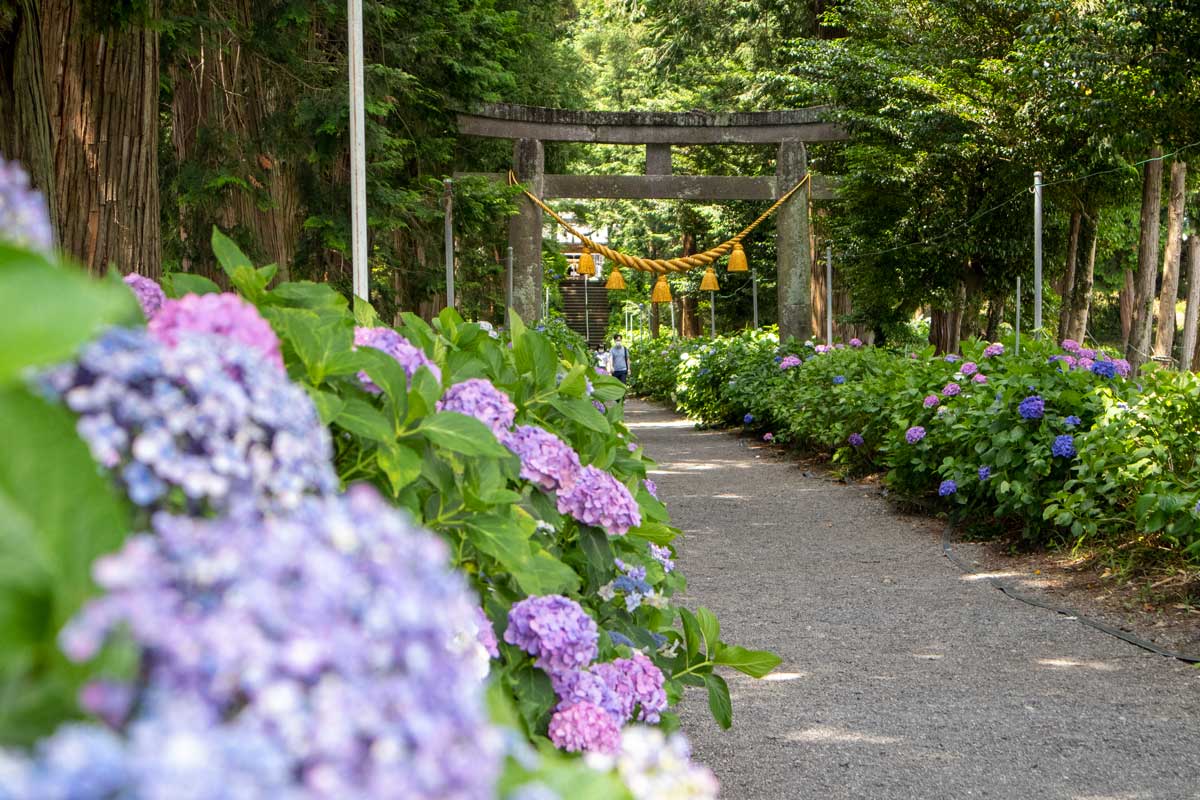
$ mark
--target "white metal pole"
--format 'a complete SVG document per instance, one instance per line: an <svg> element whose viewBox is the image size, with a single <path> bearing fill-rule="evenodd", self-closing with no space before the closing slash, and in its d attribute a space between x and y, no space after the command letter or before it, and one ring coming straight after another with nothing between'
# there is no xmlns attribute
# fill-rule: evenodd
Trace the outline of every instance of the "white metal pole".
<svg viewBox="0 0 1200 800"><path fill-rule="evenodd" d="M678 331L676 328L676 317L674 299L670 300L671 316L671 326L673 335L678 336Z"/></svg>
<svg viewBox="0 0 1200 800"><path fill-rule="evenodd" d="M511 328L511 311L513 300L513 250L512 246L508 246L506 263L507 269L506 304L505 313L506 327Z"/></svg>
<svg viewBox="0 0 1200 800"><path fill-rule="evenodd" d="M833 345L833 307L832 270L832 248L831 244L827 244L826 253L826 343L829 347Z"/></svg>
<svg viewBox="0 0 1200 800"><path fill-rule="evenodd" d="M447 308L455 308L454 261L453 225L453 195L451 179L447 178L444 181L444 197L445 203L444 226L445 276L446 286Z"/></svg>
<svg viewBox="0 0 1200 800"><path fill-rule="evenodd" d="M753 326L756 330L759 326L758 302L757 285L757 276L756 269L752 266L752 308Z"/></svg>
<svg viewBox="0 0 1200 800"><path fill-rule="evenodd" d="M1041 336L1042 325L1043 241L1043 220L1042 171L1034 171L1034 200L1035 206L1034 217L1034 334L1036 339Z"/></svg>
<svg viewBox="0 0 1200 800"><path fill-rule="evenodd" d="M714 339L716 335L715 316L715 290L710 293L710 334Z"/></svg>
<svg viewBox="0 0 1200 800"><path fill-rule="evenodd" d="M590 348L590 311L588 299L588 284L589 276L585 275L583 276L584 288L585 310L585 338Z"/></svg>
<svg viewBox="0 0 1200 800"><path fill-rule="evenodd" d="M354 295L365 300L369 300L369 276L367 242L367 221L365 175L365 115L362 16L362 0L348 0L349 80L350 105L351 193L352 227L351 235L352 251L352 282Z"/></svg>

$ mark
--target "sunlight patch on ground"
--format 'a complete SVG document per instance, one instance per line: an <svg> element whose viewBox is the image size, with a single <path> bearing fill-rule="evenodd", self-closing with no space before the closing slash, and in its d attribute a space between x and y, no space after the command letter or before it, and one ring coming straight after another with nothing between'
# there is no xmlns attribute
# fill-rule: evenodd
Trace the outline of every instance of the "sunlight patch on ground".
<svg viewBox="0 0 1200 800"><path fill-rule="evenodd" d="M715 499L727 499L742 500L747 498L743 495L725 493L721 494L711 495Z"/></svg>
<svg viewBox="0 0 1200 800"><path fill-rule="evenodd" d="M944 654L930 653L913 653L911 654L915 659L926 660L940 660L944 658Z"/></svg>
<svg viewBox="0 0 1200 800"><path fill-rule="evenodd" d="M994 571L992 572L986 572L963 575L959 579L963 581L972 582L994 578L1004 578L1021 577L1025 573L1010 571Z"/></svg>
<svg viewBox="0 0 1200 800"><path fill-rule="evenodd" d="M773 672L759 679L763 681L779 682L797 680L808 677L809 673L805 672Z"/></svg>
<svg viewBox="0 0 1200 800"><path fill-rule="evenodd" d="M899 743L900 739L893 737L876 735L822 726L816 726L804 730L789 732L785 737L787 741L818 743L834 743L875 744L879 745Z"/></svg>
<svg viewBox="0 0 1200 800"><path fill-rule="evenodd" d="M683 419L649 422L637 422L625 421L628 428L635 429L675 428L690 428L694 429L695 423L689 420Z"/></svg>
<svg viewBox="0 0 1200 800"><path fill-rule="evenodd" d="M1102 661L1082 661L1064 658L1044 658L1035 660L1040 665L1053 668L1060 669L1079 667L1108 672L1117 671L1117 667Z"/></svg>

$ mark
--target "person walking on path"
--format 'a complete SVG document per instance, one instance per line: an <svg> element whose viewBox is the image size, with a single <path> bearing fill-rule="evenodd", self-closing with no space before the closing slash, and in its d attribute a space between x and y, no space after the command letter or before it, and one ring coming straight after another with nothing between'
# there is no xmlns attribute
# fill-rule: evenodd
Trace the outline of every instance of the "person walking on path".
<svg viewBox="0 0 1200 800"><path fill-rule="evenodd" d="M618 334L613 337L613 344L609 354L612 374L623 383L627 383L630 362L628 349L622 344L621 336Z"/></svg>

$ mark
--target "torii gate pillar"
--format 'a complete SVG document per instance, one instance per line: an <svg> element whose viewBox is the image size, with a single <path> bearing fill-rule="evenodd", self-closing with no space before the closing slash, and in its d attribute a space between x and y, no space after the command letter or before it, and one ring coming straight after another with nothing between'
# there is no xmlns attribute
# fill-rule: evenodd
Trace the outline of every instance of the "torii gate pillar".
<svg viewBox="0 0 1200 800"><path fill-rule="evenodd" d="M779 337L782 344L790 335L802 340L812 335L811 310L811 286L810 185L806 184L796 196L778 210L776 219L777 237L777 294ZM776 174L776 192L785 192L802 179L807 172L806 148L802 140L786 139L779 144Z"/></svg>
<svg viewBox="0 0 1200 800"><path fill-rule="evenodd" d="M540 319L543 280L542 244L543 228L543 211L523 194L517 200L519 212L509 220L509 243L513 252L513 280L512 307L524 322L532 322ZM531 192L540 197L545 195L544 166L544 148L541 139L517 139L514 144L514 170L519 180L527 186Z"/></svg>

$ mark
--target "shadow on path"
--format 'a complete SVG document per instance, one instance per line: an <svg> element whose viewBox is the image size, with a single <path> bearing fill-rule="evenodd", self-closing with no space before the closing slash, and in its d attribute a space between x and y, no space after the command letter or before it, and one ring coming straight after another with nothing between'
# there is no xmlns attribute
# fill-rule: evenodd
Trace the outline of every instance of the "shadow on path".
<svg viewBox="0 0 1200 800"><path fill-rule="evenodd" d="M651 474L683 535L678 561L690 584L685 605L710 607L722 621L724 640L750 647L771 649L784 659L777 672L762 681L727 673L733 698L734 728L722 733L708 713L703 692L691 690L682 717L698 758L715 769L726 800L985 798L1099 800L1180 800L1200 797L1200 673L1178 662L1149 654L1051 612L1026 606L957 571L940 553L938 527L925 518L901 516L873 492L811 477L752 440L721 432L701 431L662 408L630 401L625 417L660 467Z"/></svg>

